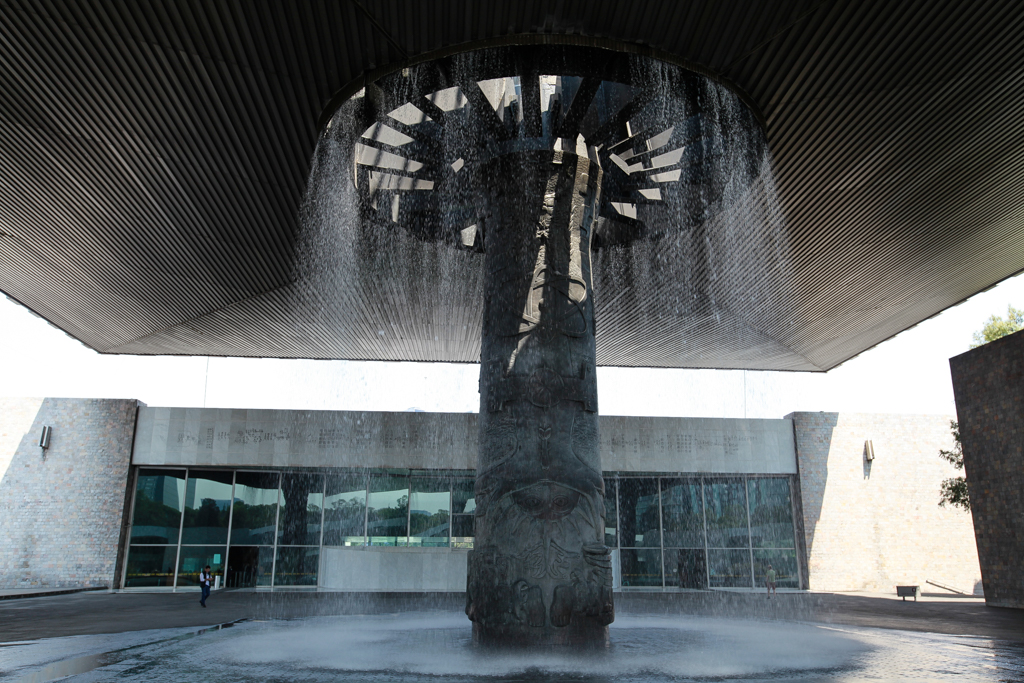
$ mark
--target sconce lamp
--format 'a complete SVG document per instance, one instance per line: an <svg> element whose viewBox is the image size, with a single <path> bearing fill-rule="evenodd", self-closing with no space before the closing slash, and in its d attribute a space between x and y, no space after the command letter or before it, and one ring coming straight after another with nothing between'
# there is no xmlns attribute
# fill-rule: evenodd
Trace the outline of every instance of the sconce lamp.
<svg viewBox="0 0 1024 683"><path fill-rule="evenodd" d="M52 431L52 427L48 426L43 426L39 441L39 445L41 449L45 450L49 448L51 437Z"/></svg>
<svg viewBox="0 0 1024 683"><path fill-rule="evenodd" d="M871 462L875 459L873 444L871 440L865 440L864 452L866 461Z"/></svg>

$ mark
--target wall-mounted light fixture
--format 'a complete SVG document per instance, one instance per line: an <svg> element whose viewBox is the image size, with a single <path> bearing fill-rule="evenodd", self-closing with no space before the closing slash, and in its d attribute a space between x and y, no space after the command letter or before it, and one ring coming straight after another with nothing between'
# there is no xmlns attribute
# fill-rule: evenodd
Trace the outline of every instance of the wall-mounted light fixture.
<svg viewBox="0 0 1024 683"><path fill-rule="evenodd" d="M43 426L39 441L39 445L41 449L45 450L49 448L52 432L52 427L48 426Z"/></svg>
<svg viewBox="0 0 1024 683"><path fill-rule="evenodd" d="M875 457L872 440L866 440L865 442L864 451L865 459L869 462L874 461Z"/></svg>

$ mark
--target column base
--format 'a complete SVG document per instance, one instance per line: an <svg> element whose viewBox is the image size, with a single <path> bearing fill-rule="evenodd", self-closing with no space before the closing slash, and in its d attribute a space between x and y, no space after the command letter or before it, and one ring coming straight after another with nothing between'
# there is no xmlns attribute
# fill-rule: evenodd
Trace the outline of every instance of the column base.
<svg viewBox="0 0 1024 683"><path fill-rule="evenodd" d="M595 623L591 619L559 628L489 628L477 622L473 622L473 643L478 646L490 648L521 648L528 647L532 649L547 647L557 648L570 647L577 649L603 649L609 647L610 643L608 626Z"/></svg>

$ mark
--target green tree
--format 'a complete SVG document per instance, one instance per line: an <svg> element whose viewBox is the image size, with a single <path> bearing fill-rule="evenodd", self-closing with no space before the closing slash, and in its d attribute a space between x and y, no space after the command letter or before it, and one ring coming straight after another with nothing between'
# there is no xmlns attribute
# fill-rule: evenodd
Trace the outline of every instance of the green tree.
<svg viewBox="0 0 1024 683"><path fill-rule="evenodd" d="M1018 331L1024 328L1024 310L1015 309L1012 305L1008 307L1006 319L994 315L990 316L981 330L974 333L973 342L970 346L972 349Z"/></svg>
<svg viewBox="0 0 1024 683"><path fill-rule="evenodd" d="M968 511L970 510L970 500L965 476L961 475L946 479L942 482L940 490L940 506L950 505ZM940 450L939 455L948 462L952 464L957 471L964 469L962 444L960 438L959 426L957 421L950 421L952 435L954 439L954 448L950 450Z"/></svg>

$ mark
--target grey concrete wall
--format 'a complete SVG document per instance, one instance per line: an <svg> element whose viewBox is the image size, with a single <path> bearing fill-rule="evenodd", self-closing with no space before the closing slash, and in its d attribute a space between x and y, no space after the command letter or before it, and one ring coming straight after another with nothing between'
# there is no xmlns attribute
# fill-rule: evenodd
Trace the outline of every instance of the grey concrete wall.
<svg viewBox="0 0 1024 683"><path fill-rule="evenodd" d="M956 474L952 467L938 456L938 450L953 447L949 424L952 416L877 415L800 412L789 415L794 420L810 589L831 591L864 590L892 592L895 585L921 585L923 590L942 591L926 584L929 579L971 594L980 588L980 572L970 512L938 507L941 480ZM869 464L865 457L865 440L872 440L876 459Z"/></svg>
<svg viewBox="0 0 1024 683"><path fill-rule="evenodd" d="M321 588L330 590L372 592L385 591L465 591L467 576L467 551L455 549L358 547L354 548L326 548L322 550L319 584Z"/></svg>
<svg viewBox="0 0 1024 683"><path fill-rule="evenodd" d="M707 418L679 418L602 416L601 421L601 448L602 466L605 471L622 471L795 474L797 470L792 422L788 420Z"/></svg>
<svg viewBox="0 0 1024 683"><path fill-rule="evenodd" d="M1024 608L1024 332L1018 332L972 350L951 359L950 364L964 455L965 469L971 502L986 603L993 606Z"/></svg>
<svg viewBox="0 0 1024 683"><path fill-rule="evenodd" d="M409 413L159 408L144 408L140 410L133 463L139 465L178 465L296 467L389 467L415 469L476 469L477 419L476 414ZM671 418L605 416L601 418L601 464L605 471L744 473L796 473L792 423L786 420Z"/></svg>
<svg viewBox="0 0 1024 683"><path fill-rule="evenodd" d="M0 398L0 588L104 586L113 584L138 401L126 400ZM45 452L37 446L43 425L52 426L51 445Z"/></svg>

